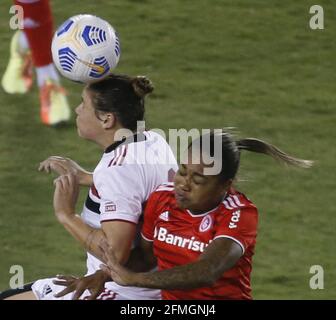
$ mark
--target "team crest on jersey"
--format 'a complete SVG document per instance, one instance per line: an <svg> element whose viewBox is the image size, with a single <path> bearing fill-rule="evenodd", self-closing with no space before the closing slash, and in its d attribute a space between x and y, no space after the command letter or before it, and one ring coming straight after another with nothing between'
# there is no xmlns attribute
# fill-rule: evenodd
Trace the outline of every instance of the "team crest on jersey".
<svg viewBox="0 0 336 320"><path fill-rule="evenodd" d="M107 202L105 205L105 212L111 212L116 211L116 204L115 206L114 202Z"/></svg>
<svg viewBox="0 0 336 320"><path fill-rule="evenodd" d="M166 212L161 213L159 217L160 219L165 221L169 221L169 211L164 211Z"/></svg>
<svg viewBox="0 0 336 320"><path fill-rule="evenodd" d="M210 215L206 215L208 216L205 216L202 220L200 224L199 230L200 232L204 232L210 229L212 225L212 219Z"/></svg>

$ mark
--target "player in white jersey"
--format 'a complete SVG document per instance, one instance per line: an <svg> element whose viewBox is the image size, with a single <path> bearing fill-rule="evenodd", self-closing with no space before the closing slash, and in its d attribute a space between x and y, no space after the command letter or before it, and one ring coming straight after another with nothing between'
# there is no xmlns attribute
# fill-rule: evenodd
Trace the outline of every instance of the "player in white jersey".
<svg viewBox="0 0 336 320"><path fill-rule="evenodd" d="M90 275L100 273L103 277L107 277L100 269L100 265L106 262L101 243L106 241L115 250L115 254L121 263L126 263L136 238L139 220L141 216L143 205L151 193L161 184L172 179L178 167L175 158L165 139L153 131L137 131L137 122L144 119L144 96L153 90L151 83L147 78L113 75L106 79L86 86L82 94L83 101L76 109L77 117L76 121L79 135L100 145L105 150L102 158L92 174L82 168L72 160L60 157L50 157L40 164L40 171L54 171L60 175L55 181L54 209L57 219L73 237L77 239L88 252L87 263L87 279L90 279ZM160 291L150 289L121 287L112 282L106 282L104 292L97 299L160 299ZM32 286L32 290L16 295L11 295L10 299L56 299L55 295L64 289L60 280L50 278L36 281ZM78 195L79 185L91 186L81 216L75 215L75 207ZM87 290L80 297L84 299L95 294ZM73 293L63 295L60 299L73 299ZM76 278L62 277L76 284Z"/></svg>

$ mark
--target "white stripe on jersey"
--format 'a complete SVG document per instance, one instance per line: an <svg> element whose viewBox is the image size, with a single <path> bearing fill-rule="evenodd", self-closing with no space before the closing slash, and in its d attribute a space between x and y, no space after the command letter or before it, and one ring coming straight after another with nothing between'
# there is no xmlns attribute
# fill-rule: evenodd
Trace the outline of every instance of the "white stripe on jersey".
<svg viewBox="0 0 336 320"><path fill-rule="evenodd" d="M84 205L81 215L82 219L89 225L94 228L100 228L101 226L100 219L100 215L94 212L89 209Z"/></svg>
<svg viewBox="0 0 336 320"><path fill-rule="evenodd" d="M113 164L114 166L113 162L114 164L116 157L117 159L116 153L110 162L109 161L108 167L112 166ZM115 149L115 153L119 150L117 149L116 151Z"/></svg>
<svg viewBox="0 0 336 320"><path fill-rule="evenodd" d="M174 182L167 182L162 184L158 187L164 186L173 187L174 186Z"/></svg>
<svg viewBox="0 0 336 320"><path fill-rule="evenodd" d="M227 197L226 199L229 203L232 208L237 208L238 207L233 200L231 196Z"/></svg>
<svg viewBox="0 0 336 320"><path fill-rule="evenodd" d="M173 191L174 189L174 187L173 187L164 186L160 187L156 190L157 192L164 191Z"/></svg>
<svg viewBox="0 0 336 320"><path fill-rule="evenodd" d="M237 209L238 207L242 207L245 205L241 203L237 195L231 195L227 197L223 201L224 206L229 210Z"/></svg>
<svg viewBox="0 0 336 320"><path fill-rule="evenodd" d="M241 242L235 238L230 236L224 235L219 235L215 237L214 238L213 240L220 238L228 238L234 241L239 245L240 245L240 246L242 250L242 254L246 253L245 252L245 248Z"/></svg>
<svg viewBox="0 0 336 320"><path fill-rule="evenodd" d="M121 150L121 154L116 164L117 165L121 165L123 161L125 158L127 151L127 145L123 145Z"/></svg>
<svg viewBox="0 0 336 320"><path fill-rule="evenodd" d="M225 200L224 199L223 203L226 208L226 209L230 210L234 209L233 208L229 206L228 202Z"/></svg>
<svg viewBox="0 0 336 320"><path fill-rule="evenodd" d="M122 145L119 149L119 155L115 163L115 165L119 165L119 163L122 158L123 153L125 148L125 145Z"/></svg>
<svg viewBox="0 0 336 320"><path fill-rule="evenodd" d="M172 182L168 182L170 183L164 183L159 186L156 191L167 191L165 190L169 191L174 189L174 183Z"/></svg>
<svg viewBox="0 0 336 320"><path fill-rule="evenodd" d="M232 196L236 204L240 207L244 206L240 201L237 195L234 195Z"/></svg>
<svg viewBox="0 0 336 320"><path fill-rule="evenodd" d="M144 233L141 233L142 239L143 237L146 241L151 242L155 241L153 240L151 240L147 238L142 234Z"/></svg>
<svg viewBox="0 0 336 320"><path fill-rule="evenodd" d="M111 165L113 166L116 165L117 160L118 161L120 154L121 149L119 148L118 147L115 151L115 156L113 161Z"/></svg>

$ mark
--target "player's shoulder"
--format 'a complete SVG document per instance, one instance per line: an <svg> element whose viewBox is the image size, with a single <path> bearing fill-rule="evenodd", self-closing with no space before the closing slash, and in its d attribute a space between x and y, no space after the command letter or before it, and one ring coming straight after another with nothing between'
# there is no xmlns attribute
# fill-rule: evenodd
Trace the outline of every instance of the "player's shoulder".
<svg viewBox="0 0 336 320"><path fill-rule="evenodd" d="M153 130L147 130L143 131L143 133L147 140L159 140L163 139L164 141L164 138L158 133Z"/></svg>
<svg viewBox="0 0 336 320"><path fill-rule="evenodd" d="M151 198L156 198L156 199L160 198L161 199L165 198L169 198L173 196L174 195L173 190L174 192L174 184L169 182L159 185L153 192L152 191Z"/></svg>
<svg viewBox="0 0 336 320"><path fill-rule="evenodd" d="M124 144L119 147L126 147L125 151L122 150L121 153L124 154L125 159L124 163L127 164L131 163L146 164L151 163L148 158L148 154L154 153L158 150L166 149L168 145L165 139L159 134L153 131L144 131L135 135L132 143Z"/></svg>
<svg viewBox="0 0 336 320"><path fill-rule="evenodd" d="M153 146L163 146L167 147L168 145L167 141L166 141L165 137L158 133L154 131L150 130L146 131L144 131L143 134L146 138L147 145L150 147Z"/></svg>
<svg viewBox="0 0 336 320"><path fill-rule="evenodd" d="M156 208L158 207L162 208L168 205L168 206L172 203L174 198L174 194L173 192L174 188L172 183L165 183L158 186L157 189L152 192L149 197L146 204L146 208L149 207L155 206Z"/></svg>
<svg viewBox="0 0 336 320"><path fill-rule="evenodd" d="M231 187L226 196L222 202L224 208L227 210L233 211L238 210L245 210L243 211L249 210L256 211L257 213L257 208L253 202L244 194L240 192L233 188L232 189Z"/></svg>

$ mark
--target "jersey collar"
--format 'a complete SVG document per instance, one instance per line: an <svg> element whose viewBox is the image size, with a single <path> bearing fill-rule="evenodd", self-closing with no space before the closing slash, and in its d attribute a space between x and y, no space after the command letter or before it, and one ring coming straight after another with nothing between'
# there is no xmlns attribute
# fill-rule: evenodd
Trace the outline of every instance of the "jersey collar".
<svg viewBox="0 0 336 320"><path fill-rule="evenodd" d="M219 205L218 206L210 210L210 211L199 214L194 214L188 209L186 209L187 212L190 216L195 217L202 217L207 215L212 212L213 212L218 209Z"/></svg>
<svg viewBox="0 0 336 320"><path fill-rule="evenodd" d="M146 139L146 137L144 133L140 132L141 133L135 133L134 135L115 142L105 149L105 153L109 153L116 149L116 148L122 144L127 144L132 143L145 141Z"/></svg>
<svg viewBox="0 0 336 320"><path fill-rule="evenodd" d="M216 211L221 204L222 202L220 203L214 208L206 212L199 214L194 214L188 209L186 209L187 212L190 216L195 217L202 217L208 215L208 214L213 212ZM228 192L224 195L223 200L228 196Z"/></svg>

